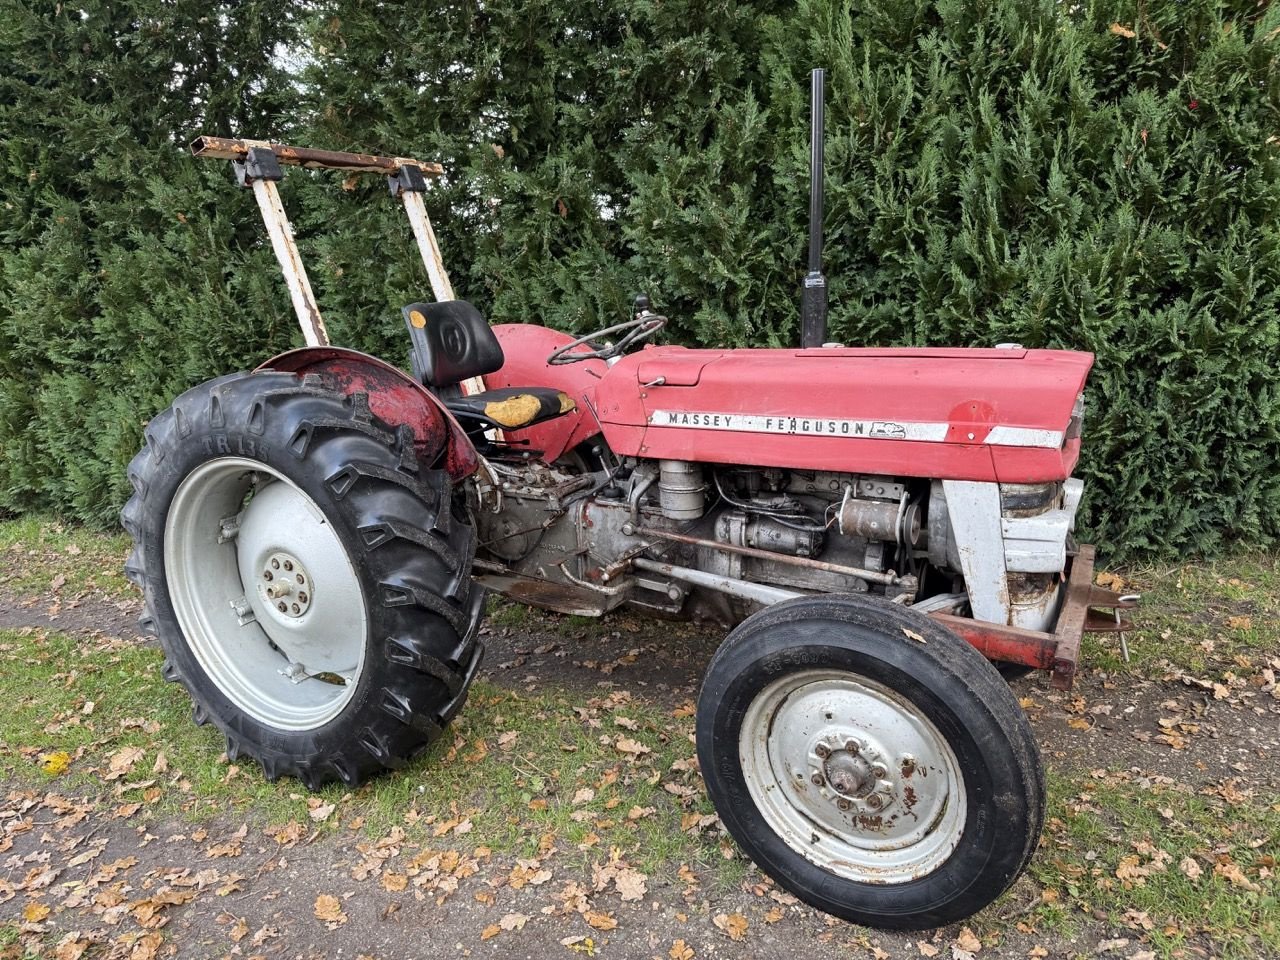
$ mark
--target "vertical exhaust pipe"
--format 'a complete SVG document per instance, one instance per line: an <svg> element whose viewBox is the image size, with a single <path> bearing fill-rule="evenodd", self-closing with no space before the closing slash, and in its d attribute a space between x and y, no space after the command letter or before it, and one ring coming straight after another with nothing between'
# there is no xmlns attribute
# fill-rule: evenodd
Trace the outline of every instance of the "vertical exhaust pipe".
<svg viewBox="0 0 1280 960"><path fill-rule="evenodd" d="M828 303L826 279L822 271L824 187L824 69L816 68L811 73L811 129L810 206L808 272L804 279L802 291L801 316L802 321L801 348L818 347L827 341L827 321Z"/></svg>

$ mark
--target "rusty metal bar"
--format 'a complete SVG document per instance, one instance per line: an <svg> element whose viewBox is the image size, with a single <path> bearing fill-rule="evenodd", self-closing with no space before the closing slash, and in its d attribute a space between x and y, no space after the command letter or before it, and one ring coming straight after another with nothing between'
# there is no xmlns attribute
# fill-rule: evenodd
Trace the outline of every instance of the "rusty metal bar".
<svg viewBox="0 0 1280 960"><path fill-rule="evenodd" d="M1092 545L1082 544L1071 562L1066 597L1056 625L1055 636L1057 640L1051 684L1055 689L1069 690L1073 684L1093 587L1095 549Z"/></svg>
<svg viewBox="0 0 1280 960"><path fill-rule="evenodd" d="M651 528L637 528L636 535L657 537L691 545L767 560L854 577L886 585L896 585L902 580L891 572L885 573L800 557L712 540Z"/></svg>
<svg viewBox="0 0 1280 960"><path fill-rule="evenodd" d="M293 238L291 226L280 199L275 181L267 179L254 179L251 185L259 206L275 253L280 264L307 346L324 346L329 344L329 338L305 269Z"/></svg>
<svg viewBox="0 0 1280 960"><path fill-rule="evenodd" d="M1054 665L1058 642L1054 635L1011 626L1003 626L945 613L928 613L927 615L966 641L989 659L1003 661L1040 669L1051 669Z"/></svg>
<svg viewBox="0 0 1280 960"><path fill-rule="evenodd" d="M199 136L191 143L190 150L195 157L203 158L244 161L251 147L267 147L272 150L280 164L315 169L332 169L355 173L394 175L404 166L411 165L418 167L426 176L441 176L444 167L437 163L399 157L390 158L374 155L315 149L261 141L209 136Z"/></svg>

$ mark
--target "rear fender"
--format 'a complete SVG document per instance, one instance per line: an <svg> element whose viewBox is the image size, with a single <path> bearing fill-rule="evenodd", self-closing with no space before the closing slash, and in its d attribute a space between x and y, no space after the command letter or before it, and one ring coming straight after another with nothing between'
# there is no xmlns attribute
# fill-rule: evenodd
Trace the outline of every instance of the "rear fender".
<svg viewBox="0 0 1280 960"><path fill-rule="evenodd" d="M474 446L454 417L437 397L408 375L378 358L350 349L325 346L296 349L281 354L260 365L257 369L292 372L298 375L321 374L334 378L343 394L366 393L371 412L393 426L407 425L413 430L419 463L435 464L443 451L443 467L452 480L459 482L478 470L480 460Z"/></svg>

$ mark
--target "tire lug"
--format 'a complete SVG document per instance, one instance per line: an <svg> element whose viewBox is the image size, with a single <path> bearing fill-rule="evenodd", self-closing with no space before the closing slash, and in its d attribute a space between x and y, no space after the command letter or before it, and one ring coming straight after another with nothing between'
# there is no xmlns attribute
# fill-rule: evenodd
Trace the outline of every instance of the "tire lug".
<svg viewBox="0 0 1280 960"><path fill-rule="evenodd" d="M828 757L830 753L829 749L825 744L819 743L814 748L817 756L824 759Z"/></svg>
<svg viewBox="0 0 1280 960"><path fill-rule="evenodd" d="M270 582L273 578L273 573L269 570L265 570L263 574L263 579Z"/></svg>
<svg viewBox="0 0 1280 960"><path fill-rule="evenodd" d="M824 777L820 774L814 774L812 777L812 783L816 786L820 787L824 786L825 782Z"/></svg>
<svg viewBox="0 0 1280 960"><path fill-rule="evenodd" d="M843 811L848 811L851 807L851 802L847 799L842 797L837 800L837 807Z"/></svg>
<svg viewBox="0 0 1280 960"><path fill-rule="evenodd" d="M285 571L292 571L293 565L291 561L287 560L283 564Z"/></svg>
<svg viewBox="0 0 1280 960"><path fill-rule="evenodd" d="M284 602L279 602L277 605L278 610L282 612L287 612L287 607Z"/></svg>
<svg viewBox="0 0 1280 960"><path fill-rule="evenodd" d="M278 559L273 558L271 561L271 565L273 569L279 569L280 564Z"/></svg>
<svg viewBox="0 0 1280 960"><path fill-rule="evenodd" d="M861 745L855 740L852 739L846 742L845 747L845 751L856 756L861 750Z"/></svg>

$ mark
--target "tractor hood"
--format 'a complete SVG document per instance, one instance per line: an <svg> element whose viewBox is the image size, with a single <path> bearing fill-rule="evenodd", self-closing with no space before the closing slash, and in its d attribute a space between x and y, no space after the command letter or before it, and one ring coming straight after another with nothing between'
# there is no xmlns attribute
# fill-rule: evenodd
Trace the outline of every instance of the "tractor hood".
<svg viewBox="0 0 1280 960"><path fill-rule="evenodd" d="M1025 483L1066 479L1078 460L1082 390L1094 356L1083 352L1027 349L867 348L703 350L655 346L628 356L610 368L595 390L595 409L611 448L621 454L645 457L939 478Z"/></svg>

